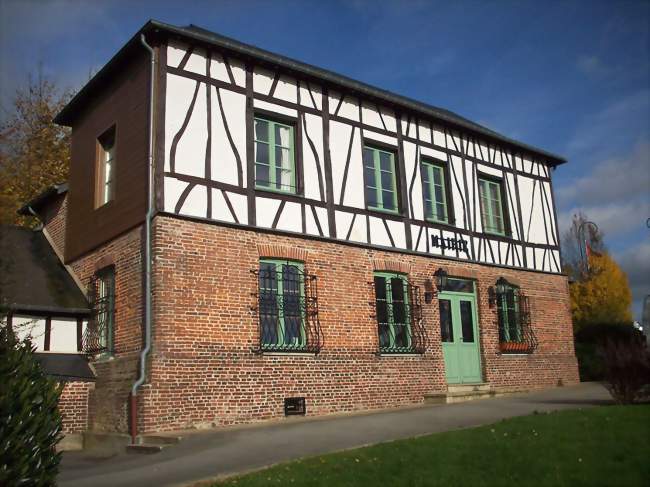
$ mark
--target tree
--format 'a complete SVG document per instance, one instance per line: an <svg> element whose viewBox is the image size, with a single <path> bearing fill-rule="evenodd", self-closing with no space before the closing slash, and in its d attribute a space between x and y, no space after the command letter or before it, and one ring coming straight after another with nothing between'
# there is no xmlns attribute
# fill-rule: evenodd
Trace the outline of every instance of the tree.
<svg viewBox="0 0 650 487"><path fill-rule="evenodd" d="M606 252L603 232L591 225L583 225L589 221L586 214L580 212L573 215L571 227L562 235L562 263L564 271L572 280L580 280L584 278L586 270L582 257L585 251L583 238L585 237L590 248L594 253L601 254ZM583 226L582 233L580 229Z"/></svg>
<svg viewBox="0 0 650 487"><path fill-rule="evenodd" d="M39 74L36 81L30 76L26 87L17 91L12 106L12 110L7 119L0 127L0 223L29 225L34 219L18 216L16 211L25 203L51 185L67 181L70 159L70 129L56 125L52 120L70 98L70 92L61 92L53 82Z"/></svg>
<svg viewBox="0 0 650 487"><path fill-rule="evenodd" d="M22 485L45 486L55 485L61 454L56 452L56 446L61 438L62 421L57 406L61 391L61 386L45 375L40 365L34 356L34 348L29 341L18 342L11 329L6 324L0 324L0 418L0 485L13 486Z"/></svg>
<svg viewBox="0 0 650 487"><path fill-rule="evenodd" d="M606 251L600 254L592 253L589 257L589 272L580 280L573 282L570 287L571 304L574 327L575 332L586 325L598 324L632 323L631 307L632 297L627 277L614 260Z"/></svg>

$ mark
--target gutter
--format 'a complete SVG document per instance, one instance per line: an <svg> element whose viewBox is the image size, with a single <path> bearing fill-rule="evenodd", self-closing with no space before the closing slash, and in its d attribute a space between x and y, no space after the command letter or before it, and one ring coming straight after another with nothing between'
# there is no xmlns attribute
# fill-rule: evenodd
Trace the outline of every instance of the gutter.
<svg viewBox="0 0 650 487"><path fill-rule="evenodd" d="M145 298L145 338L144 347L140 354L139 376L132 386L130 397L130 431L132 444L136 444L137 438L137 394L139 387L146 381L146 360L151 348L152 309L151 294L152 253L151 232L153 213L153 191L154 177L153 154L153 127L154 105L154 83L156 71L155 51L146 41L144 33L140 33L140 43L149 51L151 62L149 120L148 151L148 178L147 201L147 210L145 222L145 288L144 292Z"/></svg>

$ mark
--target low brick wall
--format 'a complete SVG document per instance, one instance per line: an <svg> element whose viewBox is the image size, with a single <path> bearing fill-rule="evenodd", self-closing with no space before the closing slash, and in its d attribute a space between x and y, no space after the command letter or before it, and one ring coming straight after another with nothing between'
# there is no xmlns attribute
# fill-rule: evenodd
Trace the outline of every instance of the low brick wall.
<svg viewBox="0 0 650 487"><path fill-rule="evenodd" d="M58 406L62 419L62 430L64 434L81 433L88 429L89 396L94 387L94 382L86 381L69 381L64 383L64 387L60 397Z"/></svg>

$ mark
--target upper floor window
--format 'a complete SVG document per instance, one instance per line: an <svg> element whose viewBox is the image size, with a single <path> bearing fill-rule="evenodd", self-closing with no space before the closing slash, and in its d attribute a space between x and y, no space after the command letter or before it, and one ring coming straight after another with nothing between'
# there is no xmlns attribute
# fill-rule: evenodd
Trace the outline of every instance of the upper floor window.
<svg viewBox="0 0 650 487"><path fill-rule="evenodd" d="M99 207L114 199L114 183L115 161L115 126L113 126L98 138L98 158L96 188L96 207Z"/></svg>
<svg viewBox="0 0 650 487"><path fill-rule="evenodd" d="M294 150L294 128L290 125L259 117L255 117L255 187L261 189L289 193L296 193L296 170Z"/></svg>
<svg viewBox="0 0 650 487"><path fill-rule="evenodd" d="M391 152L373 147L365 146L363 150L364 176L367 208L392 213L399 213L398 204L396 178L395 155Z"/></svg>
<svg viewBox="0 0 650 487"><path fill-rule="evenodd" d="M379 351L385 353L424 353L426 346L426 335L421 324L421 312L418 289L410 284L405 275L391 272L374 272L375 305L379 342Z"/></svg>
<svg viewBox="0 0 650 487"><path fill-rule="evenodd" d="M115 304L115 271L113 266L109 266L97 272L92 281L91 288L94 314L87 327L83 339L83 350L87 353L94 354L98 353L111 352L114 350L114 326Z"/></svg>
<svg viewBox="0 0 650 487"><path fill-rule="evenodd" d="M424 209L425 219L439 223L450 223L449 213L450 207L448 203L448 190L446 182L445 166L441 164L425 161L421 161L421 168L423 187Z"/></svg>
<svg viewBox="0 0 650 487"><path fill-rule="evenodd" d="M501 182L486 178L478 178L479 186L480 202L483 230L483 232L500 235L505 235L506 229L504 215L502 188Z"/></svg>

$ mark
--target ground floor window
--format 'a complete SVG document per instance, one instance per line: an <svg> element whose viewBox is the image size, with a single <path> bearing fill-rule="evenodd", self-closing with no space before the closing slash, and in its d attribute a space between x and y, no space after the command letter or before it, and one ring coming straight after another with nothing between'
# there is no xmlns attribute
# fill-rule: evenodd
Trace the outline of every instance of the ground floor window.
<svg viewBox="0 0 650 487"><path fill-rule="evenodd" d="M115 290L115 268L111 266L98 271L95 275L91 283L91 290L93 306L93 316L88 325L83 340L83 350L88 354L109 353L114 352Z"/></svg>
<svg viewBox="0 0 650 487"><path fill-rule="evenodd" d="M511 353L521 352L526 353L532 352L535 347L536 341L531 329L530 328L530 313L528 300L526 296L521 292L520 288L505 281L497 284L496 300L497 308L499 333L500 345L502 352Z"/></svg>

